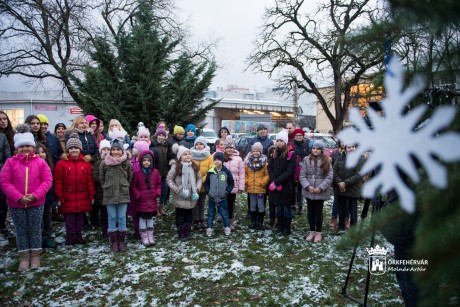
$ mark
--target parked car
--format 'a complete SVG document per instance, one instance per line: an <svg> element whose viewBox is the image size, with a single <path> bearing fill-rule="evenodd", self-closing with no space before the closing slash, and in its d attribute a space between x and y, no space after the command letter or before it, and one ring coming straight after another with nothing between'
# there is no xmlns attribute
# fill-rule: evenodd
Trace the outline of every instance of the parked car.
<svg viewBox="0 0 460 307"><path fill-rule="evenodd" d="M242 157L243 161L247 154L247 149L249 142L253 137L253 136L244 135L242 136L241 136L235 140L235 146L236 150L239 152L241 159Z"/></svg>
<svg viewBox="0 0 460 307"><path fill-rule="evenodd" d="M328 156L330 156L330 153L338 148L338 144L337 143L330 134L318 133L306 133L304 137L310 139L308 140L313 140L317 139L323 141L325 145L324 153ZM311 146L313 145L311 142Z"/></svg>
<svg viewBox="0 0 460 307"><path fill-rule="evenodd" d="M248 133L231 133L232 138L235 140L242 136L247 135L251 135Z"/></svg>
<svg viewBox="0 0 460 307"><path fill-rule="evenodd" d="M218 136L215 130L207 128L203 128L200 135L202 136L206 139L207 145L211 148L213 148L218 138Z"/></svg>
<svg viewBox="0 0 460 307"><path fill-rule="evenodd" d="M276 142L276 134L274 133L270 133L272 134L268 134L267 136L271 141L272 139L273 144L277 143Z"/></svg>

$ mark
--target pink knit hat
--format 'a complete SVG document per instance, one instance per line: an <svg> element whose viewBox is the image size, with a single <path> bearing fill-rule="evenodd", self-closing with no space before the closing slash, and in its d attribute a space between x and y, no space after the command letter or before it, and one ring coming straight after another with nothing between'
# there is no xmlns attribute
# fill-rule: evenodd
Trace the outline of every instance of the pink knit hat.
<svg viewBox="0 0 460 307"><path fill-rule="evenodd" d="M136 141L133 146L135 148L140 152L138 153L142 153L144 151L148 151L149 149L149 144L147 142L143 141Z"/></svg>

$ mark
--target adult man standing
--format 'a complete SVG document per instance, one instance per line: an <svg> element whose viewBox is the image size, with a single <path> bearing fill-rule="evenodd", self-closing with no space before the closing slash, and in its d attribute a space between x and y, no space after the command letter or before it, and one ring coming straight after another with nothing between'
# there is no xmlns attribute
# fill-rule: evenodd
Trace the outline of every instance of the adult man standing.
<svg viewBox="0 0 460 307"><path fill-rule="evenodd" d="M262 144L263 148L263 154L267 155L268 157L268 148L272 146L273 144L272 140L271 140L267 137L268 131L266 125L262 123L259 123L256 128L257 128L257 135L249 141L248 146L246 150L246 152L250 152L251 150L252 145L256 143L256 142L260 142Z"/></svg>
<svg viewBox="0 0 460 307"><path fill-rule="evenodd" d="M292 122L288 122L286 125L286 127L288 134L288 144L293 144L295 138L294 135L295 126Z"/></svg>
<svg viewBox="0 0 460 307"><path fill-rule="evenodd" d="M298 128L293 131L294 140L292 144L294 145L294 150L297 156L300 157L300 161L302 160L310 154L309 147L309 140L304 138L304 132L302 128ZM303 204L303 198L301 193L302 187L299 181L295 181L295 209L294 213L297 215L301 215Z"/></svg>

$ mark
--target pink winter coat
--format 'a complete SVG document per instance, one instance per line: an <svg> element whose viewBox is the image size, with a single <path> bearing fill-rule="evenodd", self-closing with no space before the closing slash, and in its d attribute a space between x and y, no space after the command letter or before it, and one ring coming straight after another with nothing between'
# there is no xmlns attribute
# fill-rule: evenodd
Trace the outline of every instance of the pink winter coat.
<svg viewBox="0 0 460 307"><path fill-rule="evenodd" d="M28 207L43 205L45 201L46 194L52 186L53 181L51 171L45 160L41 159L38 155L32 154L27 155L17 154L11 158L7 159L0 173L0 188L6 196L6 202L9 207L14 208L22 208L26 207L18 201L25 195L26 177L26 169L28 169L28 184L27 193L35 196L37 200L26 206Z"/></svg>
<svg viewBox="0 0 460 307"><path fill-rule="evenodd" d="M238 191L244 191L245 189L245 166L243 161L239 155L239 152L235 150L233 155L231 156L231 160L224 162L225 167L229 169L233 177L234 181L234 187L231 193L234 194L238 193Z"/></svg>

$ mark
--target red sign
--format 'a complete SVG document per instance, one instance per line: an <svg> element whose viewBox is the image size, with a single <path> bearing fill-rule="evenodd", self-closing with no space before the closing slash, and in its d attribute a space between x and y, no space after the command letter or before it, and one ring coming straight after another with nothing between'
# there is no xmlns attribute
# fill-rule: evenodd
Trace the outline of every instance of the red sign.
<svg viewBox="0 0 460 307"><path fill-rule="evenodd" d="M70 114L83 114L83 110L79 107L70 107Z"/></svg>

